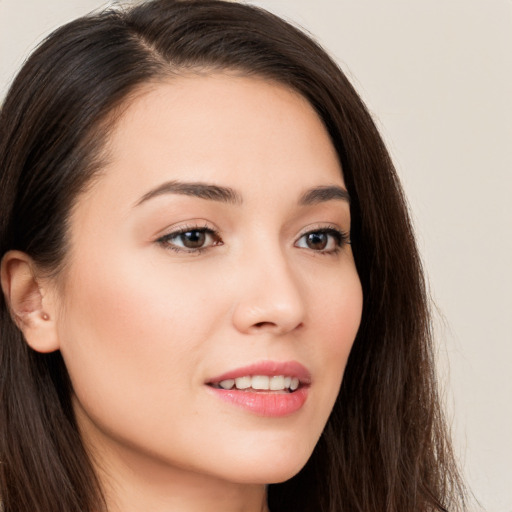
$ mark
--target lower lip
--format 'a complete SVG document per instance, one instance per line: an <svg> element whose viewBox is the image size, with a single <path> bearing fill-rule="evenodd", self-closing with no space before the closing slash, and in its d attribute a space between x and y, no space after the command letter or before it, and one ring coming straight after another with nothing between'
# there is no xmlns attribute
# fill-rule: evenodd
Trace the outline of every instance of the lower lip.
<svg viewBox="0 0 512 512"><path fill-rule="evenodd" d="M290 415L301 409L307 399L308 393L308 387L302 387L291 393L260 392L235 390L237 389L226 390L210 387L207 388L219 398L236 406L258 415L268 417L281 417Z"/></svg>

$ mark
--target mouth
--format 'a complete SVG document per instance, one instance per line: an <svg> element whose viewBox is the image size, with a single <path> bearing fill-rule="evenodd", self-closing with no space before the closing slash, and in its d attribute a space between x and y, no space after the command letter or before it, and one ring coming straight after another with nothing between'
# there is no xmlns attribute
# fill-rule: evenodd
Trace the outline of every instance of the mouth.
<svg viewBox="0 0 512 512"><path fill-rule="evenodd" d="M288 415L300 410L306 401L311 383L311 377L309 372L302 364L295 362L280 363L268 361L230 371L210 380L205 383L214 395L236 406L247 410L258 415L275 417Z"/></svg>

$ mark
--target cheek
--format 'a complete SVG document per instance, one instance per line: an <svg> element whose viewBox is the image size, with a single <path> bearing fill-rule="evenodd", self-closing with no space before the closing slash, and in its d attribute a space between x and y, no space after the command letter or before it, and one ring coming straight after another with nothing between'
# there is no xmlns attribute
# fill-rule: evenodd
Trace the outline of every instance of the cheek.
<svg viewBox="0 0 512 512"><path fill-rule="evenodd" d="M360 325L361 319L363 299L362 289L359 278L354 267L342 275L339 280L332 280L325 294L316 294L317 299L312 310L313 317L318 334L317 343L312 349L311 357L322 357L322 378L325 382L325 389L328 390L329 399L334 403L343 375L347 360Z"/></svg>
<svg viewBox="0 0 512 512"><path fill-rule="evenodd" d="M96 263L91 258L88 265L76 265L77 270L69 281L59 335L62 353L71 378L76 396L88 413L98 418L129 418L136 423L136 417L143 418L146 423L157 421L154 404L165 405L165 409L179 408L185 394L175 391L192 389L199 378L197 371L206 338L218 312L211 307L205 312L204 304L211 298L211 290L197 287L195 283L171 274L147 262L142 266L136 261L117 261L111 265L104 260Z"/></svg>
<svg viewBox="0 0 512 512"><path fill-rule="evenodd" d="M324 333L322 339L328 340L329 350L345 352L348 344L349 351L359 327L361 319L363 299L362 287L352 258L347 255L346 260L342 262L341 269L318 272L317 274L310 273L310 277L305 283L305 290L304 294L308 299L309 323Z"/></svg>

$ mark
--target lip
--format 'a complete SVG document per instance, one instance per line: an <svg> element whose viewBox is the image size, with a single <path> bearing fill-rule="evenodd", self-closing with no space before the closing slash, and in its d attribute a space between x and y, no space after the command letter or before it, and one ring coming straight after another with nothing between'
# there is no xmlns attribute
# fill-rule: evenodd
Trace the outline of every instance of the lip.
<svg viewBox="0 0 512 512"><path fill-rule="evenodd" d="M268 376L281 375L294 377L298 378L301 384L307 385L311 384L311 375L305 366L295 361L280 362L272 361L263 361L232 370L208 380L206 384L211 384L219 382L223 380L234 379L245 376L253 376L257 375Z"/></svg>
<svg viewBox="0 0 512 512"><path fill-rule="evenodd" d="M276 418L291 415L302 408L307 399L311 382L311 373L301 364L294 361L282 362L265 361L232 370L210 379L205 383L208 392L220 399L236 407L260 416ZM281 375L299 378L300 386L296 391L283 393L267 391L252 391L232 389L228 390L212 387L212 384L225 380L254 375L262 375L266 376Z"/></svg>

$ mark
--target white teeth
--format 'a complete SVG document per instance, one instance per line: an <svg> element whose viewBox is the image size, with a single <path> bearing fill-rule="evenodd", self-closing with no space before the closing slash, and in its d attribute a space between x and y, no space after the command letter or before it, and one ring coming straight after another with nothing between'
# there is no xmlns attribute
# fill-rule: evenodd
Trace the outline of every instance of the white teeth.
<svg viewBox="0 0 512 512"><path fill-rule="evenodd" d="M282 390L285 388L284 383L285 378L282 376L275 376L270 378L269 389L272 390Z"/></svg>
<svg viewBox="0 0 512 512"><path fill-rule="evenodd" d="M270 378L267 376L253 376L252 379L252 387L253 389L262 390L269 390L269 384Z"/></svg>
<svg viewBox="0 0 512 512"><path fill-rule="evenodd" d="M245 376L234 379L226 379L218 383L218 386L223 389L228 390L235 388L239 390L246 390L251 388L255 390L285 391L286 390L294 391L299 388L300 383L299 378L287 376L267 376L257 375L255 376Z"/></svg>
<svg viewBox="0 0 512 512"><path fill-rule="evenodd" d="M243 377L240 377L235 379L235 384L237 389L241 390L246 389L251 387L252 381L251 377L247 376Z"/></svg>
<svg viewBox="0 0 512 512"><path fill-rule="evenodd" d="M227 390L232 389L235 384L235 380L233 379L228 379L220 382L219 385L222 388Z"/></svg>

